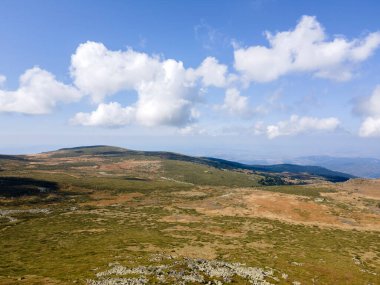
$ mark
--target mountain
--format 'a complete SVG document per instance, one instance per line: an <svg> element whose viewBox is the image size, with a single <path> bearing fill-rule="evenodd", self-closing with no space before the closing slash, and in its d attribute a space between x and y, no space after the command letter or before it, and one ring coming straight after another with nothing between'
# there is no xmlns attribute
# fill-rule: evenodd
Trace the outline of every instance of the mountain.
<svg viewBox="0 0 380 285"><path fill-rule="evenodd" d="M340 171L346 173L359 177L368 178L380 178L380 160L375 158L345 157L318 156L317 156L308 156L304 157L301 157L290 161L293 163L304 165L317 165L331 169L336 171Z"/></svg>
<svg viewBox="0 0 380 285"><path fill-rule="evenodd" d="M171 161L178 161L198 164L203 165L221 170L248 171L263 176L269 181L276 183L285 183L285 180L294 180L298 183L306 181L310 179L318 179L318 178L332 182L336 182L345 181L355 176L341 172L333 171L323 167L312 165L280 164L272 165L252 165L221 159L210 157L195 157L171 152L153 151L143 151L131 150L123 148L101 145L96 146L85 146L70 148L59 149L58 151L50 152L46 153L52 158L76 157L86 155L109 157L118 157L136 159L159 159ZM273 177L281 177L283 181L273 180Z"/></svg>

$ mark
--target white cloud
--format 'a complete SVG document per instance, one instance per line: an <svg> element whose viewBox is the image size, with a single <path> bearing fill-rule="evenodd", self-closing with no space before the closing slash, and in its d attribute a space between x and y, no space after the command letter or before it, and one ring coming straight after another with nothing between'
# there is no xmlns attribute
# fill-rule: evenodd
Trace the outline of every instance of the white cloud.
<svg viewBox="0 0 380 285"><path fill-rule="evenodd" d="M297 135L298 134L316 131L332 131L337 129L340 124L339 120L333 117L327 118L301 117L296 115L292 115L289 120L285 121L281 121L276 124L272 125L264 126L261 122L255 125L254 130L255 134L266 134L268 138L272 139L281 136Z"/></svg>
<svg viewBox="0 0 380 285"><path fill-rule="evenodd" d="M108 104L100 103L95 111L88 113L77 113L71 121L74 124L88 126L119 127L131 124L139 124L145 126L152 127L162 125L177 126L179 127L187 125L196 119L198 115L194 110L191 96L192 92L185 94L188 90L181 85L182 82L180 78L184 71L181 64L174 61L167 61L164 65L164 69L161 78L147 84L143 84L138 88L139 97L138 101L131 106L123 107L118 102L113 102Z"/></svg>
<svg viewBox="0 0 380 285"><path fill-rule="evenodd" d="M198 68L185 68L182 62L171 59L162 60L161 58L134 51L130 49L125 51L110 51L102 43L88 42L79 46L72 57L71 68L71 74L77 87L84 93L92 97L94 101L100 103L108 96L127 90L134 90L137 94L138 100L128 108L133 108L134 117L133 121L144 126L156 126L160 125L183 126L192 122L196 119L197 115L195 104L199 101L202 88L211 86L222 87L226 85L229 79L234 77L227 74L227 66L221 64L213 57L206 58ZM108 117L105 124L98 120L97 125L110 125ZM93 112L84 117L92 116ZM121 122L116 121L116 126Z"/></svg>
<svg viewBox="0 0 380 285"><path fill-rule="evenodd" d="M72 56L70 70L76 86L87 95L91 96L95 102L100 102L108 95L112 95L120 91L126 90L135 89L143 82L153 80L161 66L160 61L157 57L151 57L144 53L135 52L131 49L124 51L109 51L102 43L92 42L87 42L80 45Z"/></svg>
<svg viewBox="0 0 380 285"><path fill-rule="evenodd" d="M380 117L367 117L363 122L361 125L359 132L359 135L363 137L380 137Z"/></svg>
<svg viewBox="0 0 380 285"><path fill-rule="evenodd" d="M141 83L137 90L139 95L136 105L136 121L142 125L149 126L165 125L182 126L195 120L194 104L198 99L197 93L194 84L186 80L187 72L184 68L182 62L178 62L174 60L167 60L162 63L160 72L154 81Z"/></svg>
<svg viewBox="0 0 380 285"><path fill-rule="evenodd" d="M219 106L216 107L219 109L224 110L231 114L243 116L247 116L250 111L249 105L248 102L248 97L242 96L241 96L239 91L235 88L231 88L226 90L226 92L223 105Z"/></svg>
<svg viewBox="0 0 380 285"><path fill-rule="evenodd" d="M365 60L372 55L375 49L379 47L380 43L380 32L372 33L363 39L356 39L349 41L341 37L335 37L331 40L328 40L326 33L315 17L307 16L303 16L297 25L294 30L279 32L274 35L266 31L266 37L269 43L269 47L261 46L253 46L245 48L239 48L235 49L234 54L235 61L234 66L242 75L246 81L267 82L275 80L282 76L292 72L310 72L317 76L341 81L350 79L352 76L352 65Z"/></svg>
<svg viewBox="0 0 380 285"><path fill-rule="evenodd" d="M363 137L380 137L380 86L377 86L374 90L371 96L363 98L354 109L355 112L365 117L364 121L363 121L359 130L359 135Z"/></svg>
<svg viewBox="0 0 380 285"><path fill-rule="evenodd" d="M46 114L51 112L58 103L68 103L78 101L82 95L77 89L72 86L63 84L55 79L54 75L35 66L34 68L27 70L24 74L20 76L18 90L12 91L4 90L0 89L0 112L15 112L27 114Z"/></svg>
<svg viewBox="0 0 380 285"><path fill-rule="evenodd" d="M226 79L227 71L227 66L219 63L214 57L207 57L195 71L196 75L202 78L202 82L204 86L208 86L223 87L227 84L227 77Z"/></svg>
<svg viewBox="0 0 380 285"><path fill-rule="evenodd" d="M166 60L162 60L158 57L135 51L131 49L124 51L112 51L107 49L102 43L92 42L87 42L80 45L71 58L71 74L77 87L81 89L85 94L92 96L96 102L101 102L107 95L111 95L124 90L137 90L141 84L146 84L154 81L161 76L163 67L167 61L175 61L171 59ZM185 75L183 85L192 85L196 80L201 79L205 87L210 86L222 87L226 84L227 66L219 63L214 57L207 57L197 69L188 68ZM176 61L177 63L183 65L181 61Z"/></svg>
<svg viewBox="0 0 380 285"><path fill-rule="evenodd" d="M372 93L371 96L362 98L355 107L354 110L357 113L364 116L380 116L380 86L377 86Z"/></svg>
<svg viewBox="0 0 380 285"><path fill-rule="evenodd" d="M71 120L72 124L88 126L116 127L120 127L131 123L134 119L134 114L135 110L131 107L127 107L123 108L118 102L112 102L108 104L100 103L96 110L90 113L77 113Z"/></svg>

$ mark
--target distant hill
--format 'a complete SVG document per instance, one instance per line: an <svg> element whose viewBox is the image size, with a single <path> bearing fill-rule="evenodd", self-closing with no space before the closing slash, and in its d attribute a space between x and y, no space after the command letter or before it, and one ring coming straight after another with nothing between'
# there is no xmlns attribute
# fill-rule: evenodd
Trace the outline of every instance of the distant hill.
<svg viewBox="0 0 380 285"><path fill-rule="evenodd" d="M114 157L126 157L142 159L151 158L159 158L164 160L181 161L199 164L213 167L219 169L246 171L256 172L261 174L265 174L284 177L294 179L307 180L311 178L322 178L328 181L335 182L345 181L351 178L354 178L354 175L343 173L344 172L333 171L323 167L312 165L280 164L272 165L250 165L227 160L209 157L195 157L171 152L153 151L143 151L131 150L123 148L101 145L96 146L84 146L72 148L65 148L57 151L46 153L55 158L64 157L72 157L84 155L92 155ZM273 182L273 176L268 180Z"/></svg>
<svg viewBox="0 0 380 285"><path fill-rule="evenodd" d="M222 165L228 165L234 168L238 168L251 170L255 171L277 173L281 173L306 174L324 177L326 180L334 182L345 181L351 178L354 178L355 176L341 172L333 171L329 169L323 167L317 166L289 164L262 165L251 165L234 162L229 161L220 159L210 158L206 159L219 162L221 166Z"/></svg>
<svg viewBox="0 0 380 285"><path fill-rule="evenodd" d="M21 155L0 155L0 160L12 160L23 161L26 159Z"/></svg>
<svg viewBox="0 0 380 285"><path fill-rule="evenodd" d="M317 165L331 169L336 171L340 171L346 173L356 176L366 178L380 178L380 159L370 158L358 158L342 157L320 156L309 156L305 157L301 157L290 161L293 163L304 165Z"/></svg>

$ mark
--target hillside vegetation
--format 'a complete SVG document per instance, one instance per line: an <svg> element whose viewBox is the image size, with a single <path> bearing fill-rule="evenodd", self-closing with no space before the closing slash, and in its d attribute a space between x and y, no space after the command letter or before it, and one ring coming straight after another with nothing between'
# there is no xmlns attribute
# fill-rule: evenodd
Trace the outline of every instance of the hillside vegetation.
<svg viewBox="0 0 380 285"><path fill-rule="evenodd" d="M323 173L319 176L314 168L287 166L288 172L280 172L281 166L263 169L212 158L200 158L167 152L145 152L105 146L72 148L34 155L0 156L0 284L85 284L90 285L135 284L378 284L380 273L380 180L351 179L345 182L332 183L329 170L317 168ZM333 182L344 175L333 173Z"/></svg>

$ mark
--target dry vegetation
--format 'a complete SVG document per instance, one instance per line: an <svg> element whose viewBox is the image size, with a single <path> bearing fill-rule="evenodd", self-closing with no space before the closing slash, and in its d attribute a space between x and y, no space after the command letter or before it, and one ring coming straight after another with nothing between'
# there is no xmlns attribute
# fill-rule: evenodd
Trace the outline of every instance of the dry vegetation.
<svg viewBox="0 0 380 285"><path fill-rule="evenodd" d="M256 174L221 170L188 162L170 161L156 157L126 157L83 154L64 158L64 152L31 156L26 161L0 160L0 284L87 284L92 285L117 284L380 284L380 181L357 179L335 184L314 180L311 185L260 186L257 182L260 177Z"/></svg>

